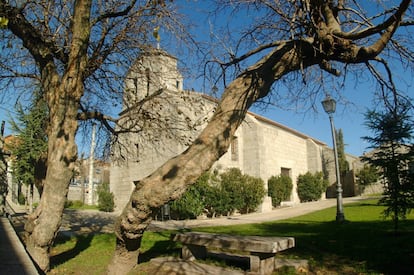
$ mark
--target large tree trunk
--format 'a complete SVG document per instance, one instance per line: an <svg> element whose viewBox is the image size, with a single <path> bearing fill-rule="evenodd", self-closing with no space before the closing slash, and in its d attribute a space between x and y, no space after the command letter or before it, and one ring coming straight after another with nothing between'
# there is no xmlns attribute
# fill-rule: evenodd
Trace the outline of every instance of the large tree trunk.
<svg viewBox="0 0 414 275"><path fill-rule="evenodd" d="M90 27L89 23L91 6L91 0L79 0L74 2L74 9L72 29L72 39L68 59L64 74L60 76L52 56L46 56L41 65L42 85L49 108L48 143L48 153L46 177L40 202L38 208L29 217L25 226L27 250L42 270L47 271L49 267L49 250L58 232L71 178L73 177L73 170L77 157L77 148L75 137L78 128L77 117L81 97L84 92L84 80L87 63L87 50L90 33Z"/></svg>
<svg viewBox="0 0 414 275"><path fill-rule="evenodd" d="M51 126L48 137L48 167L46 177L40 202L37 208L29 217L25 226L27 250L42 270L49 270L49 250L59 229L67 194L70 180L73 175L73 165L76 160L77 154L77 147L75 141L75 136L77 125L76 115L77 113L77 105L66 100L66 106L62 101L58 112L51 118Z"/></svg>
<svg viewBox="0 0 414 275"><path fill-rule="evenodd" d="M293 43L285 43L262 60L242 74L228 86L213 117L207 126L191 146L182 154L170 160L148 177L139 182L132 194L129 202L124 209L116 225L116 233L117 241L116 250L108 269L108 274L126 274L136 263L141 240L145 230L152 220L152 212L169 201L179 198L189 185L193 184L200 175L211 167L227 150L234 133L243 120L248 109L254 102L268 93L272 84L283 75L299 68L301 53L297 53L298 48L303 50L307 44L305 43L299 47Z"/></svg>

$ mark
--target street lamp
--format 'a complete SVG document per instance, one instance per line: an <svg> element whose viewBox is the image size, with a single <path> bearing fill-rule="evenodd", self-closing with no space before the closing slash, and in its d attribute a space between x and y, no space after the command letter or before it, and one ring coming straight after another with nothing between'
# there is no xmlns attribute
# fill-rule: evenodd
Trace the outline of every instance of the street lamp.
<svg viewBox="0 0 414 275"><path fill-rule="evenodd" d="M335 129L332 114L335 112L336 108L336 101L328 95L327 95L325 99L321 102L325 112L327 113L329 117L332 134L333 146L334 151L335 167L336 171L337 189L337 206L336 221L341 222L343 222L345 219L343 208L342 199L342 187L340 179L339 163L338 158L336 139Z"/></svg>

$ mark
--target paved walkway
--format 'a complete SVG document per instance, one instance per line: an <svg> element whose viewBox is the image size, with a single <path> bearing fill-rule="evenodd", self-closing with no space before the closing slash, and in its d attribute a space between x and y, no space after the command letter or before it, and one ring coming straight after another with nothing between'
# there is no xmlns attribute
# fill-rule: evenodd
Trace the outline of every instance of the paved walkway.
<svg viewBox="0 0 414 275"><path fill-rule="evenodd" d="M152 222L149 228L153 230L162 229L166 229L170 230L192 228L210 226L219 226L243 224L259 223L285 219L295 217L319 210L331 207L336 206L336 199L326 199L320 201L303 203L294 205L287 207L277 208L269 212L263 213L254 213L243 215L226 217L211 219L184 220L180 221L173 220L165 221L156 221ZM362 197L343 198L343 204L346 204L366 199L367 198ZM346 216L346 207L344 211Z"/></svg>
<svg viewBox="0 0 414 275"><path fill-rule="evenodd" d="M8 218L2 216L0 219L0 274L32 275L39 274L32 261L22 244L10 222Z"/></svg>

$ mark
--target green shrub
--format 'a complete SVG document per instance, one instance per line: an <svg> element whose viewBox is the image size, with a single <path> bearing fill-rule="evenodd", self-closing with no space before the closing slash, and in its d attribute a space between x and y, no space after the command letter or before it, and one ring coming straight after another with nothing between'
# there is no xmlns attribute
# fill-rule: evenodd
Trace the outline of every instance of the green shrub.
<svg viewBox="0 0 414 275"><path fill-rule="evenodd" d="M218 188L213 189L212 192L214 195L213 208L216 214L223 215L229 215L236 211L243 213L249 213L256 210L262 201L265 194L265 190L263 182L260 178L256 178L248 175L243 175L239 168L231 168L219 175L219 184Z"/></svg>
<svg viewBox="0 0 414 275"><path fill-rule="evenodd" d="M182 219L195 218L204 212L207 216L212 217L219 215L229 215L236 211L243 213L248 213L254 211L262 201L265 194L265 190L262 179L252 177L247 175L243 175L239 169L233 168L219 175L215 172L209 172L202 175L193 186L186 191L181 198L171 203L171 209L173 213L177 218Z"/></svg>
<svg viewBox="0 0 414 275"><path fill-rule="evenodd" d="M196 184L189 187L189 188L182 196L182 197L176 200L171 203L171 209L177 217L179 219L188 219L195 218L201 214L203 210L203 202L200 194Z"/></svg>
<svg viewBox="0 0 414 275"><path fill-rule="evenodd" d="M82 201L78 200L73 200L75 201L69 200L68 199L65 203L65 208L78 209L82 208L84 205Z"/></svg>
<svg viewBox="0 0 414 275"><path fill-rule="evenodd" d="M222 206L223 200L221 196L221 189L220 182L218 176L218 172L214 171L213 173L207 172L201 177L197 180L196 186L199 192L201 198L203 202L205 214L210 217L214 217L217 215L221 215L222 211L224 211Z"/></svg>
<svg viewBox="0 0 414 275"><path fill-rule="evenodd" d="M109 212L113 212L115 207L114 199L114 195L111 191L110 193L109 183L105 182L98 186L97 194L98 192L98 208L100 211Z"/></svg>
<svg viewBox="0 0 414 275"><path fill-rule="evenodd" d="M268 194L272 199L272 203L273 207L279 206L282 201L286 201L289 200L292 192L293 185L292 180L289 176L285 175L281 175L277 176L272 176L268 181Z"/></svg>
<svg viewBox="0 0 414 275"><path fill-rule="evenodd" d="M356 175L358 184L360 189L360 193L364 192L365 188L370 185L378 182L379 178L380 178L378 169L374 166L366 164L365 164L361 170Z"/></svg>
<svg viewBox="0 0 414 275"><path fill-rule="evenodd" d="M218 216L224 215L228 215L230 211L232 211L233 207L231 207L231 202L232 200L231 195L232 194L222 189L221 184L218 186L216 186L211 189L211 197L216 199L211 201L211 211L209 216L213 217Z"/></svg>
<svg viewBox="0 0 414 275"><path fill-rule="evenodd" d="M73 204L71 200L66 200L64 207L66 208L70 208L72 205Z"/></svg>
<svg viewBox="0 0 414 275"><path fill-rule="evenodd" d="M18 201L19 205L25 205L26 201L26 197L23 195L24 194L20 192L18 195Z"/></svg>
<svg viewBox="0 0 414 275"><path fill-rule="evenodd" d="M297 191L301 202L316 201L320 199L322 194L326 189L328 185L327 181L323 177L323 172L317 172L314 174L307 172L306 174L298 176L297 185Z"/></svg>
<svg viewBox="0 0 414 275"><path fill-rule="evenodd" d="M243 208L244 203L243 186L243 176L240 169L235 168L231 168L220 174L221 184L221 193L219 198L223 200L221 203L223 208L221 214L228 214L226 215L232 214L235 210L239 210ZM222 213L226 211L228 213Z"/></svg>
<svg viewBox="0 0 414 275"><path fill-rule="evenodd" d="M262 179L253 177L248 175L243 175L243 193L242 191L243 198L243 206L238 210L242 213L248 213L256 211L257 207L261 204L265 195L266 191L264 187L264 183Z"/></svg>

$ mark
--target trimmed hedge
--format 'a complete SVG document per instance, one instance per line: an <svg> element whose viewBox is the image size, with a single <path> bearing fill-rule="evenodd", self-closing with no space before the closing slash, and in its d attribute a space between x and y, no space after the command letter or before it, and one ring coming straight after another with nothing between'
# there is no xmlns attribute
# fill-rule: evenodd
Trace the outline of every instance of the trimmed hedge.
<svg viewBox="0 0 414 275"><path fill-rule="evenodd" d="M245 183L243 187L244 188L243 193L244 202L239 210L242 213L248 213L256 211L257 207L261 204L266 193L263 180L260 178L253 177L248 175L244 175L244 181Z"/></svg>
<svg viewBox="0 0 414 275"><path fill-rule="evenodd" d="M114 195L111 191L110 193L109 183L104 182L100 185L99 185L97 190L98 196L98 208L100 211L109 212L113 212L115 207L114 199Z"/></svg>
<svg viewBox="0 0 414 275"><path fill-rule="evenodd" d="M199 192L195 186L191 186L187 191L180 199L175 201L171 203L171 210L179 214L179 219L193 219L202 214L203 210L203 205L201 197Z"/></svg>
<svg viewBox="0 0 414 275"><path fill-rule="evenodd" d="M299 198L301 202L318 201L321 197L323 192L325 192L328 185L328 181L324 179L322 172L317 172L313 174L308 171L306 174L298 176L297 185L297 190Z"/></svg>
<svg viewBox="0 0 414 275"><path fill-rule="evenodd" d="M280 205L282 201L286 201L289 200L292 193L293 186L292 179L288 176L284 175L280 175L278 176L272 176L268 181L268 194L272 199L272 203L273 207L276 207Z"/></svg>
<svg viewBox="0 0 414 275"><path fill-rule="evenodd" d="M171 209L175 217L182 219L195 218L203 214L211 217L223 215L229 215L237 211L241 213L248 213L256 210L262 201L265 194L264 182L261 179L242 174L240 170L236 168L232 168L219 175L217 172L209 172L202 175L193 186L191 186L181 198L171 203Z"/></svg>

